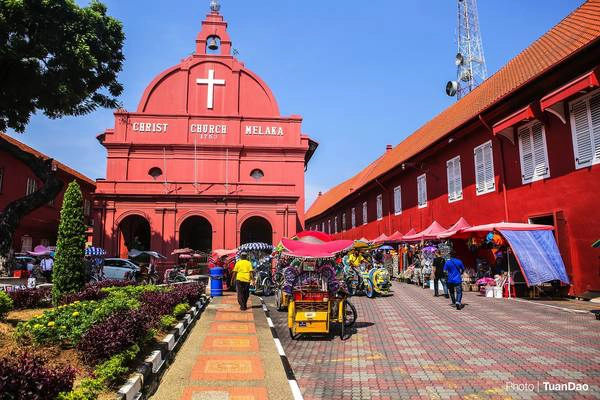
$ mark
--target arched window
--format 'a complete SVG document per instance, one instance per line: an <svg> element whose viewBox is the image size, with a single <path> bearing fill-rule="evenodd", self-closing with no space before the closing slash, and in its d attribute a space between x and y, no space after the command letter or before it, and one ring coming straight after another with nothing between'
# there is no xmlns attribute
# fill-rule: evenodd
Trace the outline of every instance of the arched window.
<svg viewBox="0 0 600 400"><path fill-rule="evenodd" d="M263 178L264 176L264 174L262 170L258 169L254 169L250 174L250 176L256 180L259 180Z"/></svg>
<svg viewBox="0 0 600 400"><path fill-rule="evenodd" d="M153 167L148 171L148 175L152 177L155 180L163 174L161 169L157 167Z"/></svg>

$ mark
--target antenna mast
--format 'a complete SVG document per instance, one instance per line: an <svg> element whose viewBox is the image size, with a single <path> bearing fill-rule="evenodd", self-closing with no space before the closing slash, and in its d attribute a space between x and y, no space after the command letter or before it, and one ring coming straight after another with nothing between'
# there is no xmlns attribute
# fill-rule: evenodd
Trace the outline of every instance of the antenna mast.
<svg viewBox="0 0 600 400"><path fill-rule="evenodd" d="M457 67L457 75L456 80L449 81L446 86L446 93L450 96L456 96L458 101L465 96L486 79L487 73L478 18L476 0L457 0L458 8L458 24L456 38L458 50L455 59L455 64Z"/></svg>

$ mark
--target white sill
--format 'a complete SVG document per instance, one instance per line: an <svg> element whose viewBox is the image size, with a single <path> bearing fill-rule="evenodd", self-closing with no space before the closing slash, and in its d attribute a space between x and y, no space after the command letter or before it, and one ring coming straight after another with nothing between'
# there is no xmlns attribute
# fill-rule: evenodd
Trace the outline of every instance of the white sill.
<svg viewBox="0 0 600 400"><path fill-rule="evenodd" d="M397 215L395 216L400 215L402 214L402 211L398 211L400 212L395 212L394 215Z"/></svg>
<svg viewBox="0 0 600 400"><path fill-rule="evenodd" d="M487 191L477 192L476 190L476 195L478 196L496 192L496 188L494 187L493 189L485 190Z"/></svg>
<svg viewBox="0 0 600 400"><path fill-rule="evenodd" d="M423 204L425 205L418 205L419 210L420 209L425 208L427 207L427 203Z"/></svg>
<svg viewBox="0 0 600 400"><path fill-rule="evenodd" d="M381 218L377 218L377 221L382 221L383 220L382 216Z"/></svg>
<svg viewBox="0 0 600 400"><path fill-rule="evenodd" d="M524 185L529 184L534 182L543 180L549 178L550 178L550 174L545 174L547 175L535 177L531 179L527 180L523 180L522 178L522 184Z"/></svg>
<svg viewBox="0 0 600 400"><path fill-rule="evenodd" d="M452 203L463 200L463 196L461 194L461 196L455 199L452 199L448 198L448 203Z"/></svg>

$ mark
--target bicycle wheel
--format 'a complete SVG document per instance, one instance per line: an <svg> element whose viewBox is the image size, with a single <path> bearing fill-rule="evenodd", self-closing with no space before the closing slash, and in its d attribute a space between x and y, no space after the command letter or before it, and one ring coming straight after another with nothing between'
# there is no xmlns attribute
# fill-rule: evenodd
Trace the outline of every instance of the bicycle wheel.
<svg viewBox="0 0 600 400"><path fill-rule="evenodd" d="M265 278L262 283L262 291L264 296L267 297L272 295L273 293L274 285L271 279L269 278Z"/></svg>
<svg viewBox="0 0 600 400"><path fill-rule="evenodd" d="M373 284L371 281L372 280L368 280L366 288L366 294L368 298L374 298L376 293L374 289Z"/></svg>
<svg viewBox="0 0 600 400"><path fill-rule="evenodd" d="M345 302L344 309L344 314L343 318L345 322L344 323L345 327L350 327L355 324L357 317L357 312L355 306L347 299L343 301Z"/></svg>

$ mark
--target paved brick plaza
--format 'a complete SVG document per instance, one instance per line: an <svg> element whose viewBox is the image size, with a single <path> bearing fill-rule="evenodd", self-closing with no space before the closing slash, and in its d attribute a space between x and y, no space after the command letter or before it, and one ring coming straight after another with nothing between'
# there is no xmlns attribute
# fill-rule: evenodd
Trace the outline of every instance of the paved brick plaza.
<svg viewBox="0 0 600 400"><path fill-rule="evenodd" d="M352 298L359 314L358 331L348 340L316 338L292 341L289 336L284 313L270 309L280 337L306 400L319 399L364 399L435 398L495 399L600 398L600 321L595 320L592 314L572 313L529 303L479 297L474 293L467 293L464 300L467 305L462 312L452 308L444 297L434 298L431 291L410 285L395 283L395 296L373 300L363 297ZM589 384L589 392L521 392L506 390L506 382L533 384L536 390L538 382L559 383L575 382ZM272 307L274 299L268 298L267 303Z"/></svg>

